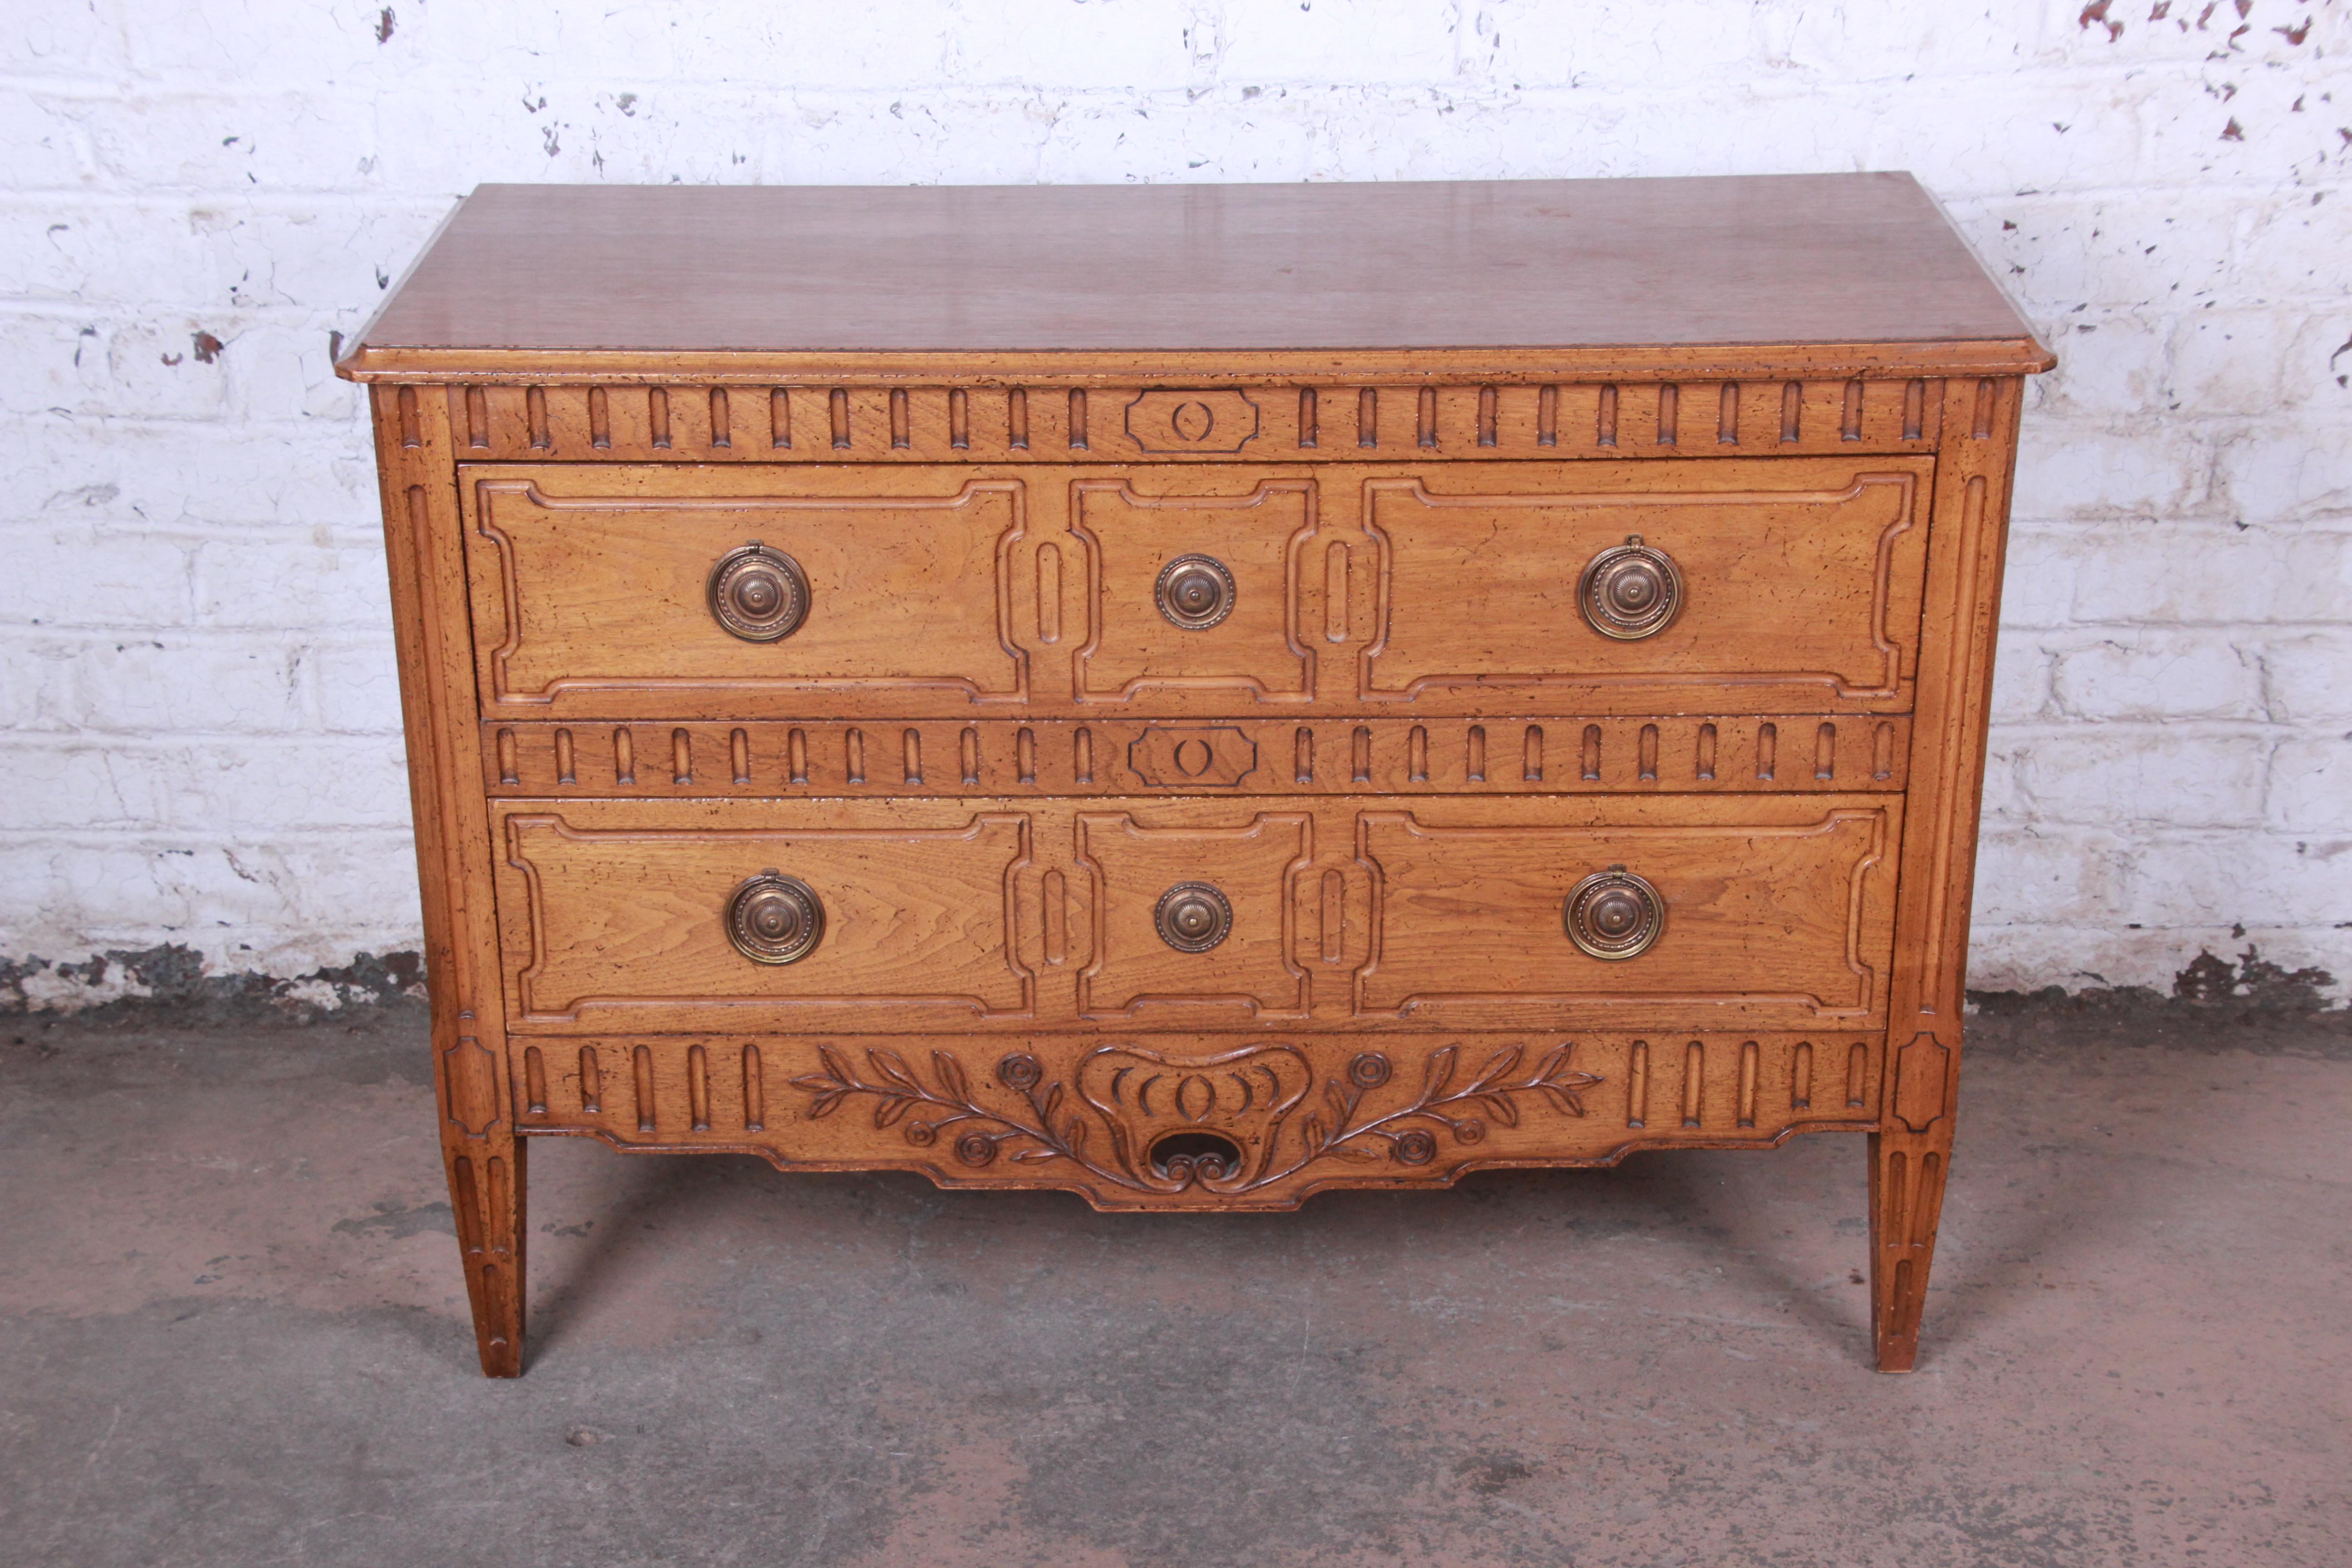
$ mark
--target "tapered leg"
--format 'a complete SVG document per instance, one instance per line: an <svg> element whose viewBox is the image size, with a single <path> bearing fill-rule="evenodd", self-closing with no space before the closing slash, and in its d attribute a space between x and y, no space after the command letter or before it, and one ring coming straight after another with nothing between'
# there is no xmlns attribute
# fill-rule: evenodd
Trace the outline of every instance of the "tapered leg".
<svg viewBox="0 0 2352 1568"><path fill-rule="evenodd" d="M1906 795L1899 844L1898 899L1878 1131L1869 1139L1874 1349L1881 1371L1910 1371L1916 1361L1922 1312L1953 1142L1966 1001L1966 972L1994 647L2021 378L1951 377L1943 382L1927 575Z"/></svg>
<svg viewBox="0 0 2352 1568"><path fill-rule="evenodd" d="M1949 1155L1949 1139L1903 1132L1881 1132L1869 1136L1872 1323L1877 1366L1882 1372L1908 1372L1914 1368ZM1951 1122L1945 1117L1938 1125L1948 1131Z"/></svg>
<svg viewBox="0 0 2352 1568"><path fill-rule="evenodd" d="M522 1371L525 1239L526 1141L519 1137L451 1141L444 1149L453 1209L483 1373L491 1377L518 1377Z"/></svg>
<svg viewBox="0 0 2352 1568"><path fill-rule="evenodd" d="M418 865L440 1139L483 1370L488 1376L518 1376L522 1363L524 1145L515 1134L500 997L499 938L491 914L490 832L484 794L470 627L464 611L467 590L447 392L443 388L381 385L372 389Z"/></svg>

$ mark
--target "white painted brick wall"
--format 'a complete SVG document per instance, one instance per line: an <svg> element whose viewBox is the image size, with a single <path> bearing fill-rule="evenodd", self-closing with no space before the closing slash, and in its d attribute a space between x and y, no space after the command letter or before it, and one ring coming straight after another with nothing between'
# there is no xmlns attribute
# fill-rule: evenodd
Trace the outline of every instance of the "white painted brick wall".
<svg viewBox="0 0 2352 1568"><path fill-rule="evenodd" d="M456 196L479 180L759 182L1181 181L1608 175L1913 168L2065 358L2033 391L2017 500L1973 969L1979 987L2167 984L2202 948L2352 973L2352 5L2270 0L1662 3L1656 0L709 0L691 5L14 0L0 25L0 960L188 944L217 970L293 974L418 942L383 574L360 397L330 376L331 333L354 330ZM90 982L37 975L36 996L70 999Z"/></svg>

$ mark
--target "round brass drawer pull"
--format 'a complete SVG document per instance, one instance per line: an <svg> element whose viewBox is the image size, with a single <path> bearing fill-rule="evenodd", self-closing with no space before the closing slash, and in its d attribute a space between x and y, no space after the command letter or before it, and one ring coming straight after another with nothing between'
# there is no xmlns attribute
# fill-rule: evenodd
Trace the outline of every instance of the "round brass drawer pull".
<svg viewBox="0 0 2352 1568"><path fill-rule="evenodd" d="M722 556L713 568L708 585L709 608L719 626L735 637L751 642L775 642L792 635L803 623L811 605L811 587L800 564L788 555L754 541Z"/></svg>
<svg viewBox="0 0 2352 1568"><path fill-rule="evenodd" d="M1598 960L1633 959L1651 947L1662 932L1665 916L1665 902L1652 883L1619 865L1584 878L1566 896L1562 918L1567 934L1579 949Z"/></svg>
<svg viewBox="0 0 2352 1568"><path fill-rule="evenodd" d="M1205 629L1222 622L1232 612L1237 594L1233 575L1222 563L1205 554L1186 554L1170 561L1159 575L1154 595L1161 615L1173 625L1188 629Z"/></svg>
<svg viewBox="0 0 2352 1568"><path fill-rule="evenodd" d="M1604 549L1593 557L1580 574L1578 590L1579 605L1588 623L1603 636L1619 640L1635 640L1655 635L1672 622L1681 607L1684 595L1682 577L1673 559L1664 552L1644 544L1640 535L1633 535L1623 544Z"/></svg>
<svg viewBox="0 0 2352 1568"><path fill-rule="evenodd" d="M1219 889L1204 882L1181 882L1166 889L1155 906L1154 923L1159 934L1171 948L1186 952L1203 952L1221 943L1230 933L1233 917L1229 901Z"/></svg>
<svg viewBox="0 0 2352 1568"><path fill-rule="evenodd" d="M824 935L825 918L820 899L805 882L771 868L741 883L728 904L726 923L730 942L744 957L763 964L787 965L809 955Z"/></svg>

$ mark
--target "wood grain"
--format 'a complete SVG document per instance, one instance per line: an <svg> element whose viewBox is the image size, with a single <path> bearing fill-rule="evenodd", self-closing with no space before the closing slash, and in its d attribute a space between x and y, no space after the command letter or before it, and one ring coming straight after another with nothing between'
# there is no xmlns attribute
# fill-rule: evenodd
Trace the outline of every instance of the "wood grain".
<svg viewBox="0 0 2352 1568"><path fill-rule="evenodd" d="M442 1149L483 1372L489 1376L520 1376L522 1365L526 1195L524 1147L504 1109L508 1066L489 864L480 849L488 836L485 798L474 784L482 765L471 676L463 549L446 420L425 416L420 405L438 391L383 388L372 395L425 935Z"/></svg>
<svg viewBox="0 0 2352 1568"><path fill-rule="evenodd" d="M1679 1028L1882 1026L1894 915L1893 856L1901 836L1898 801L1578 801L1573 808L1520 801L1450 802L1359 815L1356 848L1371 871L1373 956L1355 976L1357 1015L1458 1027L1526 1026L1544 1015L1618 1028L1670 1019ZM1655 884L1667 907L1664 933L1640 958L1611 963L1589 957L1557 934L1565 894L1583 876L1618 864Z"/></svg>
<svg viewBox="0 0 2352 1568"><path fill-rule="evenodd" d="M1468 697L1488 710L1528 703L1671 710L1699 691L1733 693L1752 711L1824 706L1889 710L1907 707L1927 550L1922 513L1931 469L1917 460L1785 459L1773 462L1548 468L1517 464L1445 468L1413 478L1365 478L1360 504L1365 531L1382 543L1381 603L1358 661L1357 700L1420 706ZM1637 642L1610 641L1584 624L1576 604L1577 576L1590 558L1634 536L1675 560L1687 583L1685 606L1667 627Z"/></svg>
<svg viewBox="0 0 2352 1568"><path fill-rule="evenodd" d="M486 706L518 718L749 718L869 713L923 718L1016 705L1038 716L1114 710L1219 715L1255 707L1372 711L1688 711L1694 699L1734 692L1745 712L1898 711L1907 707L1916 656L1930 467L1924 459L1808 459L1647 464L1332 465L1306 471L1163 468L1112 478L1087 469L465 467L477 650ZM1688 602L1672 625L1640 642L1605 638L1579 612L1578 577L1591 557L1635 534L1685 563ZM799 631L775 643L745 643L713 619L704 592L717 560L754 539L788 554L809 574L813 606ZM1171 625L1153 597L1163 567L1193 553L1218 560L1235 584L1233 613L1206 630Z"/></svg>
<svg viewBox="0 0 2352 1568"><path fill-rule="evenodd" d="M1203 721L985 719L876 722L869 720L663 723L488 722L481 750L483 788L498 797L646 798L1026 795L1381 794L1446 795L1901 793L1908 777L1908 715L1549 714L1509 720L1377 717L1333 721L1240 718ZM910 735L920 770L904 767Z"/></svg>
<svg viewBox="0 0 2352 1568"><path fill-rule="evenodd" d="M1625 363L1597 365L1602 380L1574 380L1576 366L1556 362L1481 383L1351 384L1308 367L1282 381L1167 387L1088 382L1087 428L1071 426L1066 391L1049 381L1003 386L984 379L865 386L846 373L811 384L679 384L693 365L677 364L659 384L547 382L545 362L526 356L511 381L462 385L449 400L454 444L471 459L488 461L1146 463L1319 462L1340 458L1662 459L1684 457L1933 454L1942 402L1937 379L1899 374L1835 374L1816 362L1796 375L1639 380ZM1152 408L1227 405L1231 426L1212 422L1190 446L1173 430L1139 435ZM1680 437L1679 406L1720 408L1727 396L1736 417L1686 444ZM1182 378L1215 381L1228 362L1214 357L1183 367Z"/></svg>
<svg viewBox="0 0 2352 1568"><path fill-rule="evenodd" d="M1327 1186L1439 1185L1482 1166L1606 1163L1638 1147L1767 1147L1803 1130L1869 1134L1873 1338L1881 1368L1914 1365L1958 1109L1966 940L2000 568L2024 374L2052 362L1908 175L1721 180L1129 189L730 190L486 187L467 201L337 369L373 391L430 965L440 1142L483 1370L521 1370L526 1133L591 1135L628 1150L747 1150L788 1168L917 1170L945 1185L1066 1188L1104 1209L1282 1209ZM811 613L781 642L735 637L709 607L713 564L751 542L791 555L810 581ZM1679 611L1649 637L1605 638L1579 605L1585 563L1634 535L1675 563ZM1570 889L1615 866L1643 879L1665 911L1654 943L1622 962L1590 957L1562 924ZM758 964L730 940L730 899L769 870L806 879L827 920L808 957ZM1200 627L1161 612L1159 576L1180 555L1211 556L1235 588L1231 612ZM1231 928L1205 947L1160 920L1170 889L1206 884Z"/></svg>
<svg viewBox="0 0 2352 1568"><path fill-rule="evenodd" d="M1515 1034L1395 1035L1377 1038L1185 1032L999 1039L851 1034L782 1040L769 1035L604 1037L583 1044L543 1041L548 1099L516 1113L531 1133L589 1136L630 1152L740 1152L764 1156L783 1170L911 1169L947 1187L1059 1187L1106 1211L1289 1209L1320 1190L1446 1185L1475 1169L1611 1164L1641 1149L1772 1147L1799 1133L1875 1126L1882 1040L1871 1033L1641 1035L1554 1031ZM1204 1061L1217 1096L1191 1095L1184 1127L1228 1137L1269 1157L1239 1182L1179 1184L1151 1171L1149 1139L1137 1135L1122 1156L1113 1130L1166 1130L1177 1093ZM1310 1140L1392 1117L1421 1100L1441 1059L1450 1069L1436 1116L1406 1116L1309 1159ZM1468 1093L1487 1066L1513 1049L1518 1054L1488 1089L1526 1084L1556 1049L1562 1092ZM1277 1117L1224 1076L1237 1072L1307 1093ZM1045 1153L1041 1140L1004 1135L1014 1122L1066 1134L1076 1121L1077 1158ZM1158 1073L1158 1101L1102 1093L1099 1079L1130 1066L1127 1088ZM609 1064L631 1062L643 1050L650 1069L643 1101L625 1071L614 1091ZM707 1126L695 1122L694 1053L701 1052L709 1091ZM1035 1064L1032 1090L1013 1089L999 1068L1013 1057ZM835 1070L874 1089L841 1094L815 1083ZM1395 1138L1418 1130L1428 1143L1408 1145L1397 1158ZM988 1141L959 1151L962 1134L975 1130ZM1644 1080L1633 1068L1643 1058L1658 1064ZM593 1086L583 1080L582 1061L596 1064ZM1354 1105L1345 1124L1333 1096Z"/></svg>
<svg viewBox="0 0 2352 1568"><path fill-rule="evenodd" d="M1265 805L1245 801L498 802L492 811L507 853L499 873L510 1028L524 1033L859 1030L880 1014L905 1031L1000 1033L1095 1026L1297 1028L1773 1027L1884 1027L1901 800L1882 796L1443 800L1402 811L1350 797ZM1669 907L1664 937L1639 960L1604 963L1576 951L1562 925L1565 895L1585 875L1621 863L1654 881ZM786 967L752 963L729 946L722 914L741 881L772 868L806 881L825 903L827 931L815 953ZM1152 924L1157 900L1185 880L1209 880L1232 904L1233 935L1206 953L1171 951Z"/></svg>
<svg viewBox="0 0 2352 1568"><path fill-rule="evenodd" d="M1034 825L1027 814L877 802L851 816L836 809L703 812L614 805L537 814L523 806L499 812L509 890L499 908L507 934L511 1020L518 1029L575 1028L618 1013L655 1029L726 1011L797 1020L797 1027L849 1027L884 1009L909 1023L928 1015L934 1027L1034 1020L1031 978L1016 957L1009 881L1028 860ZM824 940L807 960L782 967L751 963L729 946L723 921L728 901L744 880L774 868L814 886L824 901Z"/></svg>
<svg viewBox="0 0 2352 1568"><path fill-rule="evenodd" d="M1911 791L1916 820L1927 826L1906 847L1894 991L1889 1014L1891 1037L1912 1050L1914 1082L1904 1100L1911 1121L1891 1121L1870 1141L1874 1337L1882 1370L1906 1371L1914 1367L1958 1105L1968 932L2000 586L2022 383L2011 379L1947 391L1945 454L1938 460L1927 618L1928 658L1922 660Z"/></svg>
<svg viewBox="0 0 2352 1568"><path fill-rule="evenodd" d="M1028 694L1028 668L1013 637L1013 585L1021 574L997 570L1000 555L1024 563L1026 488L1021 481L972 479L954 471L804 485L790 495L633 494L669 477L664 470L635 470L597 494L580 496L577 474L497 476L467 469L466 489L474 551L474 605L484 700L491 708L542 712L711 711L762 698L812 702L863 697L869 708L923 701L1018 703ZM779 644L746 643L714 620L706 595L713 566L729 552L755 542L784 550L808 574L814 592L807 622Z"/></svg>
<svg viewBox="0 0 2352 1568"><path fill-rule="evenodd" d="M483 186L467 199L353 347L355 371L415 363L399 351L495 349L618 356L733 350L887 361L892 355L1287 351L1445 351L1607 345L1737 347L1843 343L1996 345L2019 370L2042 359L2029 331L1907 174L1657 180L1253 185L910 187Z"/></svg>

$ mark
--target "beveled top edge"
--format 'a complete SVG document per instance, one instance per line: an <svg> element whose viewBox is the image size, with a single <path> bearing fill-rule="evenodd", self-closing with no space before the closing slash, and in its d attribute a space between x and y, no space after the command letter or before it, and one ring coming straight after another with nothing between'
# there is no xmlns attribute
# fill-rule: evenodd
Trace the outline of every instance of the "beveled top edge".
<svg viewBox="0 0 2352 1568"><path fill-rule="evenodd" d="M1679 364L1692 357L1754 371L1833 346L1870 345L1883 362L1921 369L1956 360L2037 369L2049 356L1927 194L1904 173L1625 180L1116 186L725 187L483 186L461 203L345 357L347 374L406 375L430 362L457 374L506 369L510 355L608 356L620 374L757 354L782 374L837 375L852 363L902 374L912 359L1021 363L1048 374L1133 376L1139 363L1195 375L1202 362L1246 360L1293 374L1478 374L1498 355L1562 362Z"/></svg>
<svg viewBox="0 0 2352 1568"><path fill-rule="evenodd" d="M1431 350L1368 353L1203 354L1179 358L1093 353L841 353L823 355L741 353L396 349L360 343L335 363L338 375L361 383L494 384L1000 385L1144 386L1449 384L2019 375L2050 370L2057 357L2032 337L2003 340L1847 344L1763 344Z"/></svg>

